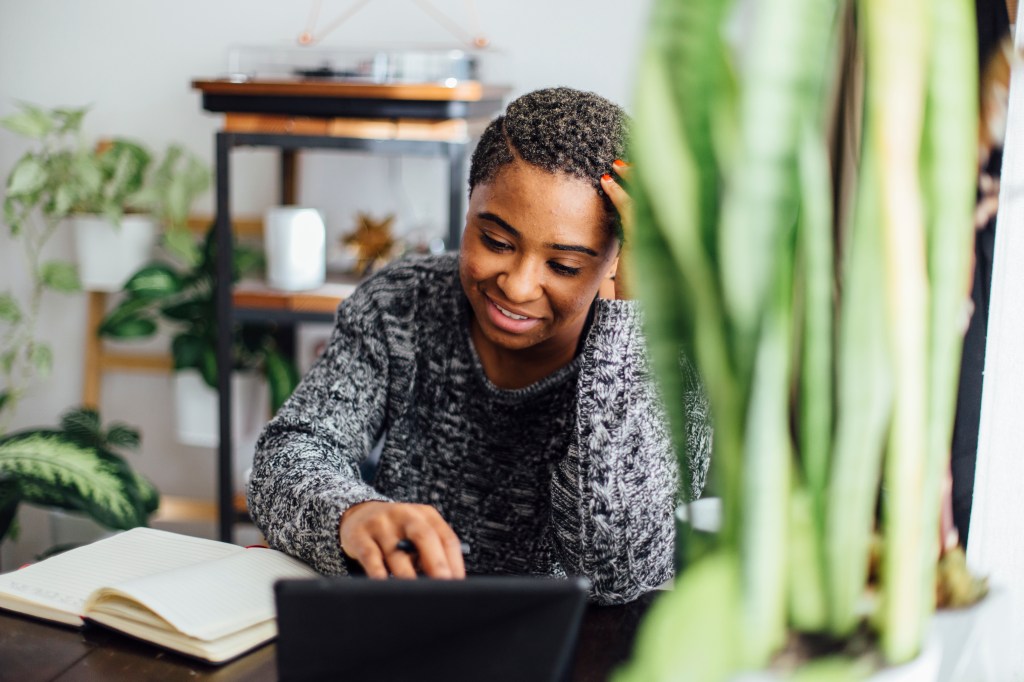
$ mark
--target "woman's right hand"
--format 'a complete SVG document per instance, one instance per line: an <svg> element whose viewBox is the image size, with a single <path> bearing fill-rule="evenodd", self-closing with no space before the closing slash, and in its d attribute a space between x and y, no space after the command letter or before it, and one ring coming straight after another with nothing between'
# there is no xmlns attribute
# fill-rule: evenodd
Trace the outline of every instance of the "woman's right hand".
<svg viewBox="0 0 1024 682"><path fill-rule="evenodd" d="M386 579L390 574L398 578L416 578L418 567L426 576L434 578L465 578L465 570L459 538L434 507L427 505L392 502L369 501L354 505L343 513L340 521L339 538L342 551L349 557L359 561L369 578ZM417 549L417 557L398 547L401 540L411 541Z"/></svg>

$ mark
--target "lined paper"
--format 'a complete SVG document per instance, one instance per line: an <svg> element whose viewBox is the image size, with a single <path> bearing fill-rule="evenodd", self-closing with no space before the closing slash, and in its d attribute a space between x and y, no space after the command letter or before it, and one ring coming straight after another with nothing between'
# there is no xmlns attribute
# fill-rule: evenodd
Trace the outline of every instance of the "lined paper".
<svg viewBox="0 0 1024 682"><path fill-rule="evenodd" d="M143 576L209 561L233 554L246 552L245 548L225 543L146 528L136 528L63 553L41 562L0 576L0 593L5 592L17 598L75 616L81 616L86 598L96 589Z"/></svg>

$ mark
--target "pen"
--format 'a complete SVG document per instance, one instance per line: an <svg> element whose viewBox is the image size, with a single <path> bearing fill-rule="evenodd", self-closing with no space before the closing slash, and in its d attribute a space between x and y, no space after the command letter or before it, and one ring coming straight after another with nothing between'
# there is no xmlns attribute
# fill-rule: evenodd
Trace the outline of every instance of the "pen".
<svg viewBox="0 0 1024 682"><path fill-rule="evenodd" d="M404 538L399 540L396 546L396 550L404 552L412 556L416 556L418 551L414 543L411 540ZM461 542L460 545L461 553L465 556L470 554L470 545L465 542Z"/></svg>

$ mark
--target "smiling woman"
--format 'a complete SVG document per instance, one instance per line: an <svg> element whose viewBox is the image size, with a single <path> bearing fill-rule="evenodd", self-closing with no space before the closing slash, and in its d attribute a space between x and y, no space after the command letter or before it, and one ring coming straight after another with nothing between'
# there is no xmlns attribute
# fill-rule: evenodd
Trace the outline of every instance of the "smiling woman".
<svg viewBox="0 0 1024 682"><path fill-rule="evenodd" d="M679 499L679 474L664 412L652 381L637 303L625 299L618 271L629 198L615 179L629 175L624 156L626 117L619 107L592 93L557 87L522 96L487 128L472 158L467 222L460 254L407 258L382 270L340 306L334 334L327 350L266 429L258 446L249 493L249 511L271 544L331 575L362 571L372 577L461 577L468 573L584 576L591 581L593 599L604 604L628 601L673 577L674 511ZM695 380L688 407L690 441L686 496L699 497L710 453L710 429L704 398ZM381 439L382 448L375 480L361 481L358 466Z"/></svg>

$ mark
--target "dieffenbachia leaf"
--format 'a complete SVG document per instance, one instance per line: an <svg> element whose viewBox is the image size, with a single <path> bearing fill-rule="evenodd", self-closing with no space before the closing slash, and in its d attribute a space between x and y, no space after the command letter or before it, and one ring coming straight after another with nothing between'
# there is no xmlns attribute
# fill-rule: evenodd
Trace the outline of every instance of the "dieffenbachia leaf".
<svg viewBox="0 0 1024 682"><path fill-rule="evenodd" d="M0 439L0 478L17 482L22 501L85 512L101 524L115 529L126 529L146 523L145 501L148 492L141 489L136 477L120 458L102 450L77 444L58 432L45 430L35 430L16 433Z"/></svg>

